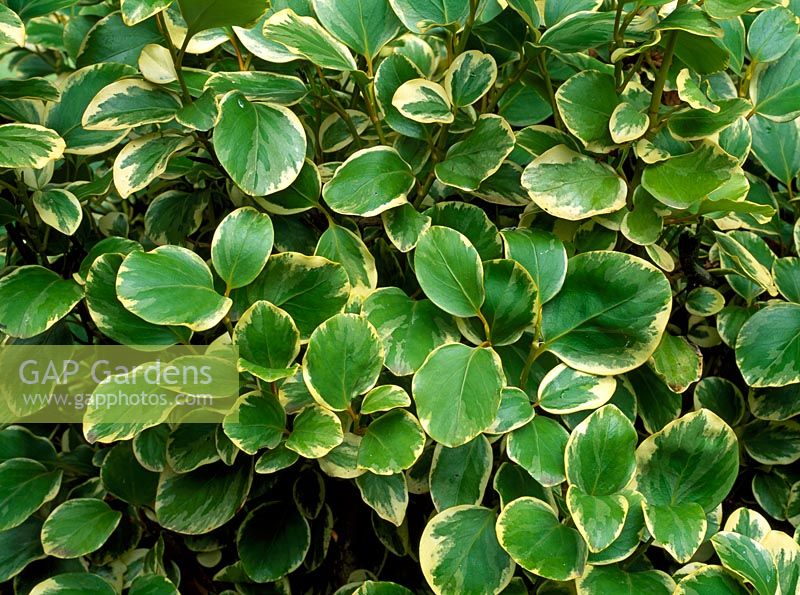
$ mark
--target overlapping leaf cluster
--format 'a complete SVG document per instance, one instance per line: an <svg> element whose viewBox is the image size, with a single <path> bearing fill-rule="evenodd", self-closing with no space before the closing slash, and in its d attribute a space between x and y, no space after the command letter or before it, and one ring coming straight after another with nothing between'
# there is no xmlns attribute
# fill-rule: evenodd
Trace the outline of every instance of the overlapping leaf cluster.
<svg viewBox="0 0 800 595"><path fill-rule="evenodd" d="M6 0L0 4L0 220L4 226L0 321L7 343L237 344L241 382L239 399L219 402L223 423L102 424L87 411L84 425L10 426L0 430L0 580L17 593L194 593L481 594L800 593L800 226L795 195L800 162L800 3L795 0L289 0Z"/></svg>

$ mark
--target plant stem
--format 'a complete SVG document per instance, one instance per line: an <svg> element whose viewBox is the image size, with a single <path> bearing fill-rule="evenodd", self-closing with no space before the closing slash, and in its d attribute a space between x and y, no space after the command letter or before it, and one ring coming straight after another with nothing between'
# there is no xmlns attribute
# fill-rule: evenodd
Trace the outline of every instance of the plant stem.
<svg viewBox="0 0 800 595"><path fill-rule="evenodd" d="M677 30L668 32L661 66L656 76L653 89L650 106L648 111L649 121L648 135L651 137L653 132L657 129L659 118L659 111L661 104L664 88L670 69L677 41ZM685 4L688 0L678 0L676 10Z"/></svg>
<svg viewBox="0 0 800 595"><path fill-rule="evenodd" d="M443 124L440 129L436 143L432 149L431 154L431 168L422 184L419 188L413 204L414 208L419 208L422 202L427 195L435 179L435 166L441 159L447 141L449 129L449 124Z"/></svg>
<svg viewBox="0 0 800 595"><path fill-rule="evenodd" d="M553 113L555 127L560 130L563 130L563 125L560 116L555 96L555 93L551 78L546 63L546 58L544 53L539 55L537 59L540 71L545 81L549 99Z"/></svg>
<svg viewBox="0 0 800 595"><path fill-rule="evenodd" d="M459 37L458 42L455 48L454 58L463 52L466 47L467 42L472 30L476 16L478 5L478 0L469 0L470 7L469 14L465 23L464 29Z"/></svg>
<svg viewBox="0 0 800 595"><path fill-rule="evenodd" d="M187 105L193 102L182 72L182 63L184 54L190 40L187 34L180 50L177 52L170 36L162 12L156 13L156 22L159 29L167 44L167 47L170 53L176 73L177 78L181 88L184 101Z"/></svg>
<svg viewBox="0 0 800 595"><path fill-rule="evenodd" d="M531 347L529 354L522 371L520 375L519 385L520 389L525 390L532 366L541 354L545 352L546 350L544 343L536 343L534 342Z"/></svg>
<svg viewBox="0 0 800 595"><path fill-rule="evenodd" d="M335 93L325 77L321 67L315 66L319 78L322 86L326 91L330 98L329 102L322 97L319 98L330 106L344 121L353 138L357 148L362 147L362 141L355 125L350 116L341 104L335 94Z"/></svg>

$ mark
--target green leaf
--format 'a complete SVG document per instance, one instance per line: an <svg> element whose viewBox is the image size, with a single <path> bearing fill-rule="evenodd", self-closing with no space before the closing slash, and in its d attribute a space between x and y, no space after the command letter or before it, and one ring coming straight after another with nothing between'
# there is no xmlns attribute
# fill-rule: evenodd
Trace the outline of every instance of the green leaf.
<svg viewBox="0 0 800 595"><path fill-rule="evenodd" d="M104 459L100 472L100 478L105 489L116 497L135 506L145 506L150 505L154 502L159 478L158 474L142 467L137 460L129 443L120 443L110 449Z"/></svg>
<svg viewBox="0 0 800 595"><path fill-rule="evenodd" d="M284 410L279 401L272 394L254 392L239 397L229 413L224 417L222 426L226 436L241 450L249 454L253 455L263 448L271 449L277 447L281 440L285 431L286 417Z"/></svg>
<svg viewBox="0 0 800 595"><path fill-rule="evenodd" d="M357 297L362 298L375 290L378 280L378 275L374 258L360 237L345 227L330 223L328 228L319 238L315 252L316 255L325 257L344 266L347 272L352 290L351 297Z"/></svg>
<svg viewBox="0 0 800 595"><path fill-rule="evenodd" d="M620 144L635 140L643 136L648 130L650 121L647 115L635 104L623 101L614 110L611 115L609 122L610 135L613 141Z"/></svg>
<svg viewBox="0 0 800 595"><path fill-rule="evenodd" d="M597 496L584 493L581 489L573 485L567 491L567 505L575 525L591 552L601 552L611 545L621 535L627 515L629 506L628 501L623 495L616 494Z"/></svg>
<svg viewBox="0 0 800 595"><path fill-rule="evenodd" d="M45 78L34 77L22 80L16 80L6 79L0 80L0 98L11 99L40 99L44 101L57 102L60 97L60 92L56 86Z"/></svg>
<svg viewBox="0 0 800 595"><path fill-rule="evenodd" d="M723 530L712 537L711 542L717 554L725 567L737 575L752 583L760 595L766 595L775 593L778 586L777 575L773 560L770 554L762 544L747 536Z"/></svg>
<svg viewBox="0 0 800 595"><path fill-rule="evenodd" d="M494 58L490 55L474 50L469 50L457 56L445 73L444 86L448 96L456 108L460 108L473 104L486 94L492 87L497 77L497 66Z"/></svg>
<svg viewBox="0 0 800 595"><path fill-rule="evenodd" d="M415 417L405 410L393 410L372 421L367 428L359 446L357 462L358 467L379 475L392 475L407 469L412 466L422 453L425 442L425 435L419 423Z"/></svg>
<svg viewBox="0 0 800 595"><path fill-rule="evenodd" d="M287 449L283 443L276 448L262 454L257 461L254 469L256 474L269 474L274 473L292 466L299 459L299 455L295 452Z"/></svg>
<svg viewBox="0 0 800 595"><path fill-rule="evenodd" d="M71 595L79 593L83 595L113 595L115 591L108 581L93 573L81 572L59 574L39 583L30 591L31 595Z"/></svg>
<svg viewBox="0 0 800 595"><path fill-rule="evenodd" d="M747 37L747 46L750 54L751 60L763 63L775 61L786 53L792 45L800 30L795 14L790 9L781 6L776 7L760 12L750 25Z"/></svg>
<svg viewBox="0 0 800 595"><path fill-rule="evenodd" d="M245 361L248 369L255 365L261 370L280 370L290 367L300 351L300 336L296 326L290 316L283 310L266 301L258 301L241 315L233 333L233 341L239 349L240 367Z"/></svg>
<svg viewBox="0 0 800 595"><path fill-rule="evenodd" d="M461 344L446 344L433 350L413 378L412 391L420 421L427 434L437 442L449 447L456 447L467 443L490 426L498 412L504 377L500 359L493 350L485 348L471 348Z"/></svg>
<svg viewBox="0 0 800 595"><path fill-rule="evenodd" d="M774 263L772 272L775 284L780 292L789 302L800 303L800 258L794 257L786 257L778 259Z"/></svg>
<svg viewBox="0 0 800 595"><path fill-rule="evenodd" d="M508 3L510 7L514 10L524 19L526 23L531 29L538 28L541 23L540 11L534 0L510 0Z"/></svg>
<svg viewBox="0 0 800 595"><path fill-rule="evenodd" d="M121 513L113 510L102 500L91 498L76 498L64 502L52 511L43 524L41 535L44 553L59 558L75 558L94 552L104 544L120 522Z"/></svg>
<svg viewBox="0 0 800 595"><path fill-rule="evenodd" d="M47 330L68 313L83 298L83 291L74 281L62 279L55 272L37 265L26 265L18 268L0 280L0 327L7 335L23 338L30 338Z"/></svg>
<svg viewBox="0 0 800 595"><path fill-rule="evenodd" d="M627 193L627 186L611 167L575 152L563 145L559 145L547 151L532 161L523 171L522 183L533 201L541 208L555 217L571 220L584 219L595 215L617 211L624 206Z"/></svg>
<svg viewBox="0 0 800 595"><path fill-rule="evenodd" d="M230 467L222 463L204 466L187 473L179 474L169 471L162 473L158 488L155 506L155 511L159 524L165 528L182 534L199 535L210 532L228 522L243 505L251 486L252 478L251 462L240 460Z"/></svg>
<svg viewBox="0 0 800 595"><path fill-rule="evenodd" d="M33 193L33 204L42 221L65 235L73 235L77 230L83 218L83 212L79 201L71 192L61 189L50 189Z"/></svg>
<svg viewBox="0 0 800 595"><path fill-rule="evenodd" d="M163 42L163 38L157 27L154 19L150 19L133 26L127 26L119 12L113 12L95 23L86 35L79 47L75 61L78 68L89 67L106 63L118 63L136 66L138 59L143 48L149 44Z"/></svg>
<svg viewBox="0 0 800 595"><path fill-rule="evenodd" d="M456 448L448 448L438 444L434 452L429 481L431 497L438 512L460 505L476 505L482 502L492 469L492 452L490 444L484 436L478 436L469 442Z"/></svg>
<svg viewBox="0 0 800 595"><path fill-rule="evenodd" d="M566 475L570 483L589 495L607 495L619 492L628 484L636 469L634 451L637 440L636 432L632 424L615 405L607 405L594 412L576 427L568 440L565 453Z"/></svg>
<svg viewBox="0 0 800 595"><path fill-rule="evenodd" d="M403 388L393 385L382 385L374 388L365 395L360 407L360 412L362 415L408 407L411 403L411 399Z"/></svg>
<svg viewBox="0 0 800 595"><path fill-rule="evenodd" d="M245 95L248 100L266 102L286 106L294 105L303 99L308 93L308 89L303 81L296 77L270 72L247 71L249 72L218 72L214 74L205 82L204 90L213 90L216 94L223 95L231 91L237 91Z"/></svg>
<svg viewBox="0 0 800 595"><path fill-rule="evenodd" d="M404 203L399 206L383 212L381 216L386 235L395 247L402 252L408 252L415 247L422 233L430 227L431 221L429 216L421 214L409 203Z"/></svg>
<svg viewBox="0 0 800 595"><path fill-rule="evenodd" d="M135 345L171 345L177 342L188 341L192 331L182 327L170 327L149 323L125 308L119 300L116 293L116 284L117 274L124 258L123 254L110 253L100 255L94 262L86 277L86 304L93 321L104 335L122 344Z"/></svg>
<svg viewBox="0 0 800 595"><path fill-rule="evenodd" d="M418 282L428 298L443 310L451 314L465 317L478 315L485 296L483 284L483 268L478 253L466 237L454 230L439 226L432 226L422 234L415 250L414 261Z"/></svg>
<svg viewBox="0 0 800 595"><path fill-rule="evenodd" d="M725 306L725 299L720 292L713 288L709 287L697 287L690 291L686 299L685 307L690 314L706 317L717 314Z"/></svg>
<svg viewBox="0 0 800 595"><path fill-rule="evenodd" d="M722 37L722 31L718 24L697 6L687 4L679 7L674 10L658 23L656 29L665 31L676 30L685 31L697 36L708 37Z"/></svg>
<svg viewBox="0 0 800 595"><path fill-rule="evenodd" d="M679 96L681 100L689 104L690 107L696 110L704 109L716 114L720 111L720 107L708 99L707 95L701 88L701 81L700 77L693 73L688 68L684 68L678 74L676 78L676 83Z"/></svg>
<svg viewBox="0 0 800 595"><path fill-rule="evenodd" d="M727 379L719 377L706 377L698 382L694 390L694 398L695 408L705 408L711 410L725 421L729 426L733 427L739 424L744 416L746 409L745 401L737 386ZM751 403L750 408L756 416L758 408Z"/></svg>
<svg viewBox="0 0 800 595"><path fill-rule="evenodd" d="M306 458L313 459L324 456L343 441L343 433L341 423L335 413L321 406L313 405L303 410L294 420L292 432L285 444L287 448Z"/></svg>
<svg viewBox="0 0 800 595"><path fill-rule="evenodd" d="M753 139L752 144L752 153L769 173L785 184L789 183L800 171L800 119L784 122L773 122L762 116L755 114L749 121Z"/></svg>
<svg viewBox="0 0 800 595"><path fill-rule="evenodd" d="M769 522L759 513L753 510L741 507L732 512L726 521L723 530L730 531L750 537L761 542L770 530Z"/></svg>
<svg viewBox="0 0 800 595"><path fill-rule="evenodd" d="M537 482L546 487L556 486L566 479L564 453L570 434L555 420L542 416L535 416L529 423L513 431L509 434L507 446L509 459L515 462L525 469Z"/></svg>
<svg viewBox="0 0 800 595"><path fill-rule="evenodd" d="M385 122L394 130L404 135L414 138L422 139L426 138L427 130L426 126L403 116L392 103L396 90L405 82L424 77L422 73L416 65L408 58L397 52L393 52L381 61L377 69L374 80L376 99L384 114Z"/></svg>
<svg viewBox="0 0 800 595"><path fill-rule="evenodd" d="M437 308L430 300L411 300L401 289L390 287L377 289L364 302L362 310L367 319L376 329L382 341L385 353L385 365L394 375L403 376L414 373L423 363L430 352L440 346L458 339L459 333L451 317Z"/></svg>
<svg viewBox="0 0 800 595"><path fill-rule="evenodd" d="M553 580L564 581L575 579L583 574L588 554L586 545L579 533L574 529L560 524L552 508L540 500L528 496L513 501L502 510L497 521L497 536L501 546L509 553L515 562L531 573Z"/></svg>
<svg viewBox="0 0 800 595"><path fill-rule="evenodd" d="M715 105L719 108L716 113L705 109L691 109L678 112L669 118L668 129L673 136L680 140L698 140L712 136L733 124L738 119L749 113L752 107L749 101L739 98L721 100Z"/></svg>
<svg viewBox="0 0 800 595"><path fill-rule="evenodd" d="M160 176L167 170L170 160L176 153L191 146L193 142L191 137L155 133L144 135L130 142L120 151L115 159L113 168L114 184L121 197L126 198L132 194L145 188Z"/></svg>
<svg viewBox="0 0 800 595"><path fill-rule="evenodd" d="M304 162L306 147L306 137L302 124L296 115L286 107L275 104L250 103L242 93L232 91L220 100L220 118L214 130L214 148L219 161L236 184L248 194L258 196L270 194L289 187L299 174ZM242 146L250 148L242 157Z"/></svg>
<svg viewBox="0 0 800 595"><path fill-rule="evenodd" d="M748 385L756 387L777 386L800 382L800 305L783 303L778 303L764 308L748 319L741 328L736 343L736 361Z"/></svg>
<svg viewBox="0 0 800 595"><path fill-rule="evenodd" d="M335 0L314 0L313 5L315 13L323 26L337 38L359 54L365 56L370 60L378 54L384 45L393 39L399 31L401 24L391 9L388 1L364 2L353 0L343 2Z"/></svg>
<svg viewBox="0 0 800 595"><path fill-rule="evenodd" d="M538 292L539 302L543 304L549 301L560 291L566 275L567 267L567 255L563 243L556 236L541 230L529 228L519 228L511 230L505 230L501 232L505 246L506 257L516 260L526 269L533 279Z"/></svg>
<svg viewBox="0 0 800 595"><path fill-rule="evenodd" d="M432 225L447 227L455 230L466 236L478 252L482 261L496 259L502 257L502 239L495 224L482 208L472 204L454 201L439 202L433 207L425 211L425 215L430 216Z"/></svg>
<svg viewBox="0 0 800 595"><path fill-rule="evenodd" d="M376 329L363 317L353 314L338 314L321 324L311 335L303 361L303 373L305 382L314 399L321 404L334 410L341 411L347 409L354 398L369 391L376 384L384 359L384 350Z"/></svg>
<svg viewBox="0 0 800 595"><path fill-rule="evenodd" d="M616 381L613 377L603 376L597 376L575 370L562 363L550 370L541 381L538 388L538 405L547 412L558 414L565 414L590 409L595 409L603 405L610 400L616 390Z"/></svg>
<svg viewBox="0 0 800 595"><path fill-rule="evenodd" d="M465 505L451 508L434 516L427 524L421 538L419 559L426 581L436 595L455 593L466 595L476 595L489 592L498 593L510 582L514 572L514 562L501 547L495 534L495 512L479 506Z"/></svg>
<svg viewBox="0 0 800 595"><path fill-rule="evenodd" d="M503 434L521 427L530 421L534 416L534 410L526 393L522 390L515 387L503 387L501 394L501 403L496 418L490 427L484 432L490 434Z"/></svg>
<svg viewBox="0 0 800 595"><path fill-rule="evenodd" d="M702 543L708 530L706 515L701 506L693 502L689 502L667 505L657 505L647 502L644 509L646 522L648 530L672 557L681 562L687 562L694 554Z"/></svg>
<svg viewBox="0 0 800 595"><path fill-rule="evenodd" d="M405 26L414 33L421 33L435 26L460 25L466 21L469 13L469 6L463 2L458 0L389 0L392 8Z"/></svg>
<svg viewBox="0 0 800 595"><path fill-rule="evenodd" d="M523 496L531 496L543 501L555 507L555 504L551 490L542 486L531 477L523 468L511 463L503 462L496 472L493 481L493 487L500 497L502 506L506 506L511 502Z"/></svg>
<svg viewBox="0 0 800 595"><path fill-rule="evenodd" d="M684 594L721 593L733 595L745 595L750 592L731 574L720 566L704 565L683 577L679 582L675 593Z"/></svg>
<svg viewBox="0 0 800 595"><path fill-rule="evenodd" d="M3 5L0 9L0 47L4 47L9 45L18 46L24 46L26 37L25 27L19 16L11 9Z"/></svg>
<svg viewBox="0 0 800 595"><path fill-rule="evenodd" d="M668 206L680 209L687 208L702 200L728 180L737 164L735 159L710 142L704 142L691 153L675 157L646 167L642 176L642 186L654 197Z"/></svg>
<svg viewBox="0 0 800 595"><path fill-rule="evenodd" d="M174 584L164 576L152 574L141 574L132 583L129 591L129 595L180 595Z"/></svg>
<svg viewBox="0 0 800 595"><path fill-rule="evenodd" d="M42 168L52 161L61 157L65 148L65 142L56 132L38 125L30 124L13 123L0 125L0 167L11 168Z"/></svg>
<svg viewBox="0 0 800 595"><path fill-rule="evenodd" d="M125 79L111 83L93 97L83 114L81 124L86 130L112 131L129 129L136 126L172 121L181 104L177 98L157 85L138 79Z"/></svg>
<svg viewBox="0 0 800 595"><path fill-rule="evenodd" d="M177 0L188 29L187 37L191 37L198 33L212 28L234 26L245 26L255 21L265 12L267 5L263 0Z"/></svg>
<svg viewBox="0 0 800 595"><path fill-rule="evenodd" d="M800 112L797 103L800 96L800 87L798 59L800 55L800 42L795 35L791 46L779 59L774 62L757 65L750 82L749 93L756 113L766 118L780 122L788 122L796 119ZM776 36L773 43L778 46L786 40ZM751 119L751 128L753 123Z"/></svg>
<svg viewBox="0 0 800 595"><path fill-rule="evenodd" d="M62 474L61 470L51 470L41 463L27 458L12 458L0 464L0 530L5 531L21 525L37 510L45 503L56 497L61 484Z"/></svg>
<svg viewBox="0 0 800 595"><path fill-rule="evenodd" d="M272 249L274 234L271 220L268 215L261 213L250 207L243 207L228 214L215 229L211 247L211 257L215 270L225 283L228 290L248 285L259 275L266 264Z"/></svg>
<svg viewBox="0 0 800 595"><path fill-rule="evenodd" d="M611 136L609 125L613 113L620 101L616 93L616 87L613 77L592 70L588 70L574 75L559 87L555 95L557 106L563 121L568 130L578 138L588 150L601 153L608 153L616 146Z"/></svg>
<svg viewBox="0 0 800 595"><path fill-rule="evenodd" d="M217 428L214 424L204 423L185 423L175 427L168 437L166 445L166 461L171 470L178 473L190 472L203 466L216 462L221 458L216 442L216 434Z"/></svg>
<svg viewBox="0 0 800 595"><path fill-rule="evenodd" d="M421 78L417 78L402 83L395 91L390 103L400 114L413 121L423 124L435 123L448 124L454 121L453 107L447 91L439 84Z"/></svg>
<svg viewBox="0 0 800 595"><path fill-rule="evenodd" d="M383 581L378 582L372 581L366 581L353 592L353 595L413 595L411 591L395 583Z"/></svg>
<svg viewBox="0 0 800 595"><path fill-rule="evenodd" d="M251 579L259 583L275 581L295 570L301 565L311 544L311 533L308 523L294 505L281 502L269 502L256 508L249 513L239 528L236 539L237 548L243 569Z"/></svg>
<svg viewBox="0 0 800 595"><path fill-rule="evenodd" d="M153 83L160 84L166 84L171 83L177 80L177 72L171 56L170 52L167 48L157 44L148 44L143 48L138 60L139 69L145 79ZM179 110L176 116L183 110Z"/></svg>
<svg viewBox="0 0 800 595"><path fill-rule="evenodd" d="M477 190L482 182L498 170L506 158L514 148L514 135L509 125L502 117L491 114L484 114L479 117L472 131L468 133L464 139L457 142L448 149L444 161L436 164L435 171L436 178L443 184L467 191Z"/></svg>
<svg viewBox="0 0 800 595"><path fill-rule="evenodd" d="M308 256L294 252L283 252L271 256L264 270L258 278L247 287L247 296L249 301L266 300L279 307L291 316L297 326L303 340L307 340L317 326L343 309L350 295L350 287L346 271L341 265L319 256Z"/></svg>
<svg viewBox="0 0 800 595"><path fill-rule="evenodd" d="M41 546L40 534L42 522L35 518L31 518L22 524L12 529L0 532L0 580L6 581L17 575L29 564L34 561L45 557Z"/></svg>
<svg viewBox="0 0 800 595"><path fill-rule="evenodd" d="M601 552L589 552L588 560L591 565L604 565L624 560L634 553L638 546L645 528L645 522L642 507L643 497L635 491L625 491L620 494L628 501L628 511L619 537Z"/></svg>
<svg viewBox="0 0 800 595"><path fill-rule="evenodd" d="M640 366L652 355L661 339L671 308L671 291L665 276L653 266L636 257L616 252L598 252L580 254L570 259L564 286L556 297L542 308L542 334L547 348L571 367L584 372L598 374L618 374Z"/></svg>
<svg viewBox="0 0 800 595"><path fill-rule="evenodd" d="M165 9L171 4L173 0L120 0L122 18L126 25L131 26L135 25L143 21Z"/></svg>
<svg viewBox="0 0 800 595"><path fill-rule="evenodd" d="M229 298L221 296L214 290L212 275L204 261L191 250L175 246L163 246L149 252L133 252L126 257L119 269L117 279L118 298L125 308L149 322L162 325L181 325L197 331L207 330L217 325L227 313L232 303ZM179 302L173 299L177 290L182 298Z"/></svg>
<svg viewBox="0 0 800 595"><path fill-rule="evenodd" d="M590 566L585 574L576 580L576 588L580 594L595 595L612 592L619 595L636 595L640 593L647 593L653 595L671 595L675 587L675 581L667 574L658 570L647 570L635 572L628 572L617 567L609 566Z"/></svg>
<svg viewBox="0 0 800 595"><path fill-rule="evenodd" d="M733 432L719 417L707 410L703 409L686 415L668 425L642 442L637 449L637 490L643 494L649 504L668 505L690 502L699 504L705 511L710 511L720 503L730 490L738 469L738 455L736 437Z"/></svg>
<svg viewBox="0 0 800 595"><path fill-rule="evenodd" d="M81 124L84 112L93 98L107 86L120 78L136 74L135 69L125 64L99 63L78 70L67 76L61 89L61 100L47 112L46 125L61 135L66 144L66 153L95 155L101 153L115 146L127 135L127 130L109 131L95 131L85 129Z"/></svg>
<svg viewBox="0 0 800 595"><path fill-rule="evenodd" d="M287 215L305 211L317 206L322 186L318 167L311 161L306 159L298 176L288 188L265 197L255 197L256 201L267 211L282 215Z"/></svg>
<svg viewBox="0 0 800 595"><path fill-rule="evenodd" d="M532 279L526 270L515 261L508 259L497 259L484 262L484 290L486 295L481 310L490 330L490 336L486 337L485 331L476 320L459 320L458 324L464 334L476 343L481 343L485 338L493 345L506 345L515 343L526 329L533 326L536 316L536 288Z"/></svg>
<svg viewBox="0 0 800 595"><path fill-rule="evenodd" d="M539 41L539 45L550 48L564 53L577 52L604 44L612 39L614 30L614 14L607 12L578 11L565 17L546 30ZM548 14L546 18L549 24Z"/></svg>
<svg viewBox="0 0 800 595"><path fill-rule="evenodd" d="M697 346L693 345L685 337L678 337L665 333L662 337L661 343L653 354L650 364L658 376L662 378L672 391L679 393L685 392L691 384L698 381L702 374L702 354Z"/></svg>
<svg viewBox="0 0 800 595"><path fill-rule="evenodd" d="M186 243L186 238L198 230L203 223L203 214L208 206L209 198L209 193L192 194L178 190L168 190L155 198L148 206L144 219L145 233L147 237L157 244L181 244Z"/></svg>
<svg viewBox="0 0 800 595"><path fill-rule="evenodd" d="M381 146L362 150L355 153L337 168L332 179L323 188L322 195L327 204L337 213L367 217L377 215L389 209L406 203L408 193L414 185L415 179L409 166L394 149Z"/></svg>
<svg viewBox="0 0 800 595"><path fill-rule="evenodd" d="M745 426L741 439L744 447L749 456L761 463L767 465L789 465L800 459L800 424L793 421L768 421L755 420Z"/></svg>
<svg viewBox="0 0 800 595"><path fill-rule="evenodd" d="M266 38L286 47L288 51L295 55L303 57L319 67L343 71L357 70L355 61L348 48L333 37L313 18L299 15L290 9L285 9L271 15L264 24L263 33Z"/></svg>
<svg viewBox="0 0 800 595"><path fill-rule="evenodd" d="M401 473L393 475L378 475L368 472L356 477L356 484L363 500L370 507L383 519L398 527L402 525L405 517L408 504L408 493L405 474Z"/></svg>
<svg viewBox="0 0 800 595"><path fill-rule="evenodd" d="M704 5L705 11L714 18L719 19L726 19L738 16L746 12L759 3L760 0L708 0Z"/></svg>

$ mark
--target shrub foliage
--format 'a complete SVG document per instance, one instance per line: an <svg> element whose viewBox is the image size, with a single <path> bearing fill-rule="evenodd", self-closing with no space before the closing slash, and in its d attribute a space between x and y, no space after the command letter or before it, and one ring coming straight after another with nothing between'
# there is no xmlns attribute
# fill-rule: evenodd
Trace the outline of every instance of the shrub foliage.
<svg viewBox="0 0 800 595"><path fill-rule="evenodd" d="M795 194L800 163L800 3L793 0L275 0L5 0L0 3L0 218L4 227L0 320L7 344L237 345L241 396L214 405L226 415L221 423L96 424L6 425L0 433L0 581L18 593L315 593L364 594L613 593L800 593L800 423L800 225Z"/></svg>

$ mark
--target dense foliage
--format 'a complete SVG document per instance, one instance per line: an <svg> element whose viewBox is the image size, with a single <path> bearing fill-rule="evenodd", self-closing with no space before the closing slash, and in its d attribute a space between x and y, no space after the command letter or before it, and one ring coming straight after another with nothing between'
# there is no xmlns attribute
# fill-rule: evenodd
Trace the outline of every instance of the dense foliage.
<svg viewBox="0 0 800 595"><path fill-rule="evenodd" d="M254 0L4 0L0 2L0 204L4 267L0 287L0 320L7 345L237 345L240 395L213 405L226 416L221 423L97 423L89 409L81 424L16 424L0 429L0 579L2 592L157 595L173 593L516 594L800 593L800 227L796 194L800 160L800 1L786 0L273 0L270 6Z"/></svg>

